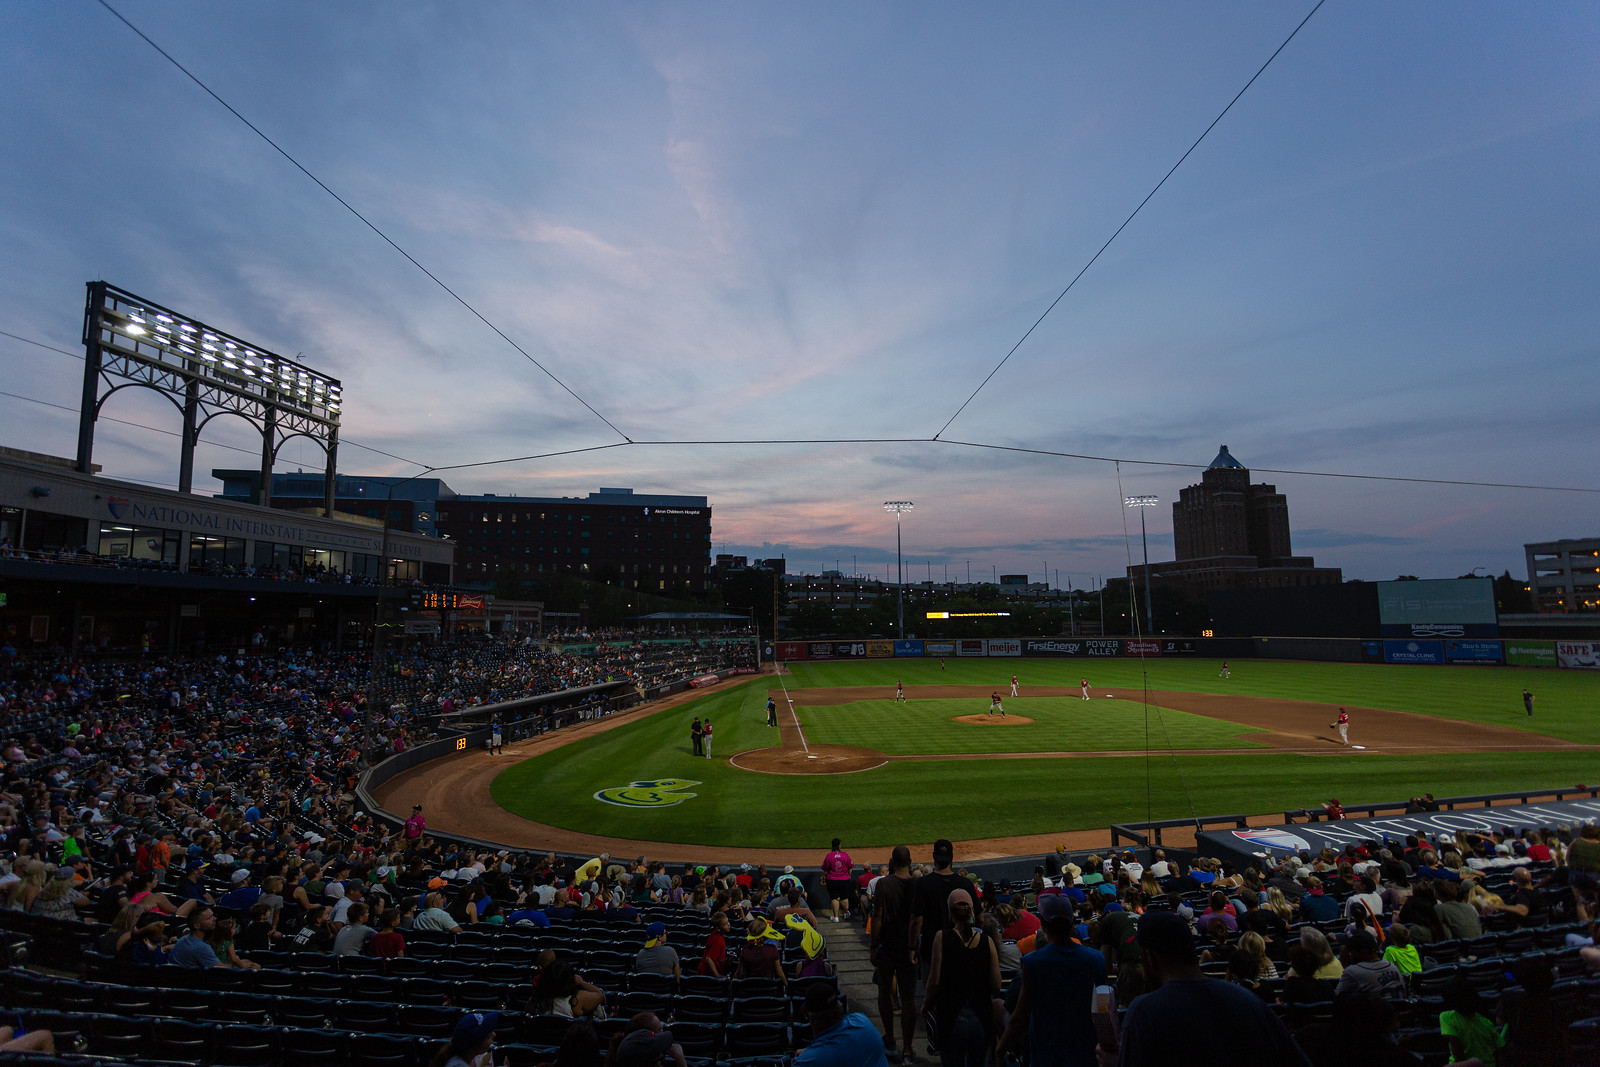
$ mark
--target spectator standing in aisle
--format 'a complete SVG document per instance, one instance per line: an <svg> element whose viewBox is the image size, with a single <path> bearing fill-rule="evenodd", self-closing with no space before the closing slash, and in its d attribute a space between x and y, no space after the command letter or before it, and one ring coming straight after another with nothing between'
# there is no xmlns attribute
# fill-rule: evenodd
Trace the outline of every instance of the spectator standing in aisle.
<svg viewBox="0 0 1600 1067"><path fill-rule="evenodd" d="M404 822L403 835L407 850L413 850L419 847L422 835L426 828L426 820L423 813L421 804L413 806L411 816Z"/></svg>
<svg viewBox="0 0 1600 1067"><path fill-rule="evenodd" d="M832 839L831 846L822 863L822 871L831 906L831 922L839 923L842 909L844 918L850 918L850 899L853 894L853 883L851 878L852 860L848 853L841 849L841 838Z"/></svg>
<svg viewBox="0 0 1600 1067"><path fill-rule="evenodd" d="M913 1043L916 1023L915 1002L917 978L910 938L914 882L910 875L910 854L905 845L898 845L892 850L888 874L876 880L872 893L873 910L868 957L873 966L873 979L878 988L878 1004L884 1032L883 1044L889 1052L895 1051L895 1008L897 999L901 1012L900 1026L906 1062L914 1062Z"/></svg>
<svg viewBox="0 0 1600 1067"><path fill-rule="evenodd" d="M971 883L953 871L953 845L948 839L939 839L933 845L934 870L916 880L913 891L913 907L910 936L914 964L920 965L925 971L931 960L932 948L936 935L949 927L950 923L947 901L952 890L968 888Z"/></svg>
<svg viewBox="0 0 1600 1067"><path fill-rule="evenodd" d="M959 887L948 894L946 906L950 924L933 939L923 1009L937 1027L936 1043L943 1067L983 1067L995 1041L995 1014L992 1001L1001 988L998 955L995 945L974 923L974 903L968 890Z"/></svg>

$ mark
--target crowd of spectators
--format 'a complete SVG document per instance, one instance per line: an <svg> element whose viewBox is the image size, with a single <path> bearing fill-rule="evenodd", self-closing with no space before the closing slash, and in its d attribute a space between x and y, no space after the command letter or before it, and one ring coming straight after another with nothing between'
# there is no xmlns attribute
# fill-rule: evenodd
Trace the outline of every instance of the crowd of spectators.
<svg viewBox="0 0 1600 1067"><path fill-rule="evenodd" d="M384 678L370 679L364 658L298 651L256 656L105 662L0 657L0 908L34 917L95 923L94 953L122 980L138 981L143 967L250 972L299 955L405 960L421 941L478 930L575 931L601 923L635 932L626 972L680 984L696 976L770 982L805 999L813 1037L801 1067L915 1060L919 1029L946 1067L979 1067L991 1056L1025 1053L1032 1064L1420 1063L1430 1052L1463 1064L1566 1063L1569 1022L1587 1008L1586 974L1600 969L1592 924L1600 882L1600 828L1585 826L1379 841L1243 864L1165 854L1048 855L1029 883L994 884L958 867L949 841L935 844L931 865L916 865L902 846L883 869L862 869L834 841L811 897L792 868L666 864L643 857L575 859L462 847L428 833L424 811L393 827L358 809L351 787L371 761L430 735L438 714L477 702L704 669L713 644L652 646L635 634L607 633L586 653L550 652L515 639L399 653ZM523 1012L596 1021L625 1001L608 975L579 965L557 945L538 954ZM883 1034L813 983L831 973L824 930L867 918ZM683 1056L659 1013L639 1013L612 1041L644 1067ZM472 1012L447 1049L480 1057L493 1042L494 1021ZM368 704L385 700L368 737ZM575 1042L601 1043L574 1022ZM1226 1035L1215 1053L1198 1039Z"/></svg>
<svg viewBox="0 0 1600 1067"><path fill-rule="evenodd" d="M946 1067L981 1063L983 1050L1031 1050L1034 1064L1381 1063L1561 1064L1569 1062L1568 1024L1590 1015L1600 963L1592 917L1600 876L1600 828L1586 825L1364 843L1241 866L1203 858L1181 863L1157 849L1142 862L1131 851L1071 861L1064 850L1046 858L1029 886L995 886L954 867L947 841L936 845L933 868L914 866L902 848L887 866L858 875L861 910L872 916L871 941L884 1045L910 1054L919 1015ZM1117 1037L1108 1013L1096 1018L1098 1000L1128 1009ZM939 972L957 960L958 988ZM1210 1033L1221 1043L1214 1051L1197 1040Z"/></svg>

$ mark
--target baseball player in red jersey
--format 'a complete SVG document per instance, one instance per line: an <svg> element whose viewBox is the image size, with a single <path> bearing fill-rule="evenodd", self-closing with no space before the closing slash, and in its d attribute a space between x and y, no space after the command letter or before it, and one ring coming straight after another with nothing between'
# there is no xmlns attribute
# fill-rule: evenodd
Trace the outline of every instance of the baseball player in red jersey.
<svg viewBox="0 0 1600 1067"><path fill-rule="evenodd" d="M1016 674L1013 674L1011 681L1011 690L1010 694L1013 698L1018 696L1018 678Z"/></svg>
<svg viewBox="0 0 1600 1067"><path fill-rule="evenodd" d="M905 699L902 681L897 681L895 698L896 702L903 702Z"/></svg>
<svg viewBox="0 0 1600 1067"><path fill-rule="evenodd" d="M994 692L991 696L991 707L988 714L992 715L998 712L1003 719L1005 716L999 692Z"/></svg>
<svg viewBox="0 0 1600 1067"><path fill-rule="evenodd" d="M1089 688L1089 684L1085 678L1080 680L1080 684L1082 695L1082 699L1086 701L1090 699Z"/></svg>
<svg viewBox="0 0 1600 1067"><path fill-rule="evenodd" d="M1330 729L1336 729L1340 737L1342 745L1349 746L1348 735L1350 717L1347 709L1340 705L1336 722L1330 725Z"/></svg>

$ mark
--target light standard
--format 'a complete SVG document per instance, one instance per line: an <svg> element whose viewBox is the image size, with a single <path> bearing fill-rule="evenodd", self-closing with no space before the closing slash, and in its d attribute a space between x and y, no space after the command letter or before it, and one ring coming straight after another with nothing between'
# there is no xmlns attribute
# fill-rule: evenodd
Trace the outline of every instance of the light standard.
<svg viewBox="0 0 1600 1067"><path fill-rule="evenodd" d="M903 604L903 562L901 532L902 515L915 507L912 501L886 501L883 506L885 510L896 514L897 520L897 597L898 621L897 638L904 639Z"/></svg>
<svg viewBox="0 0 1600 1067"><path fill-rule="evenodd" d="M1143 570L1147 627L1153 627L1151 603L1150 580L1147 539L1145 529L1145 512L1140 509L1141 535L1144 563ZM1137 495L1125 497L1125 507L1142 509L1156 506L1158 499L1155 495Z"/></svg>

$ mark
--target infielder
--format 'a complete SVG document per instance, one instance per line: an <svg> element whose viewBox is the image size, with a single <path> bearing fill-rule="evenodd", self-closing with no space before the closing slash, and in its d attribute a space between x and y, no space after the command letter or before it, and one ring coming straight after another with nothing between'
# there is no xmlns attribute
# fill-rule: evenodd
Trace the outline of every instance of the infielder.
<svg viewBox="0 0 1600 1067"><path fill-rule="evenodd" d="M1018 697L1018 677L1014 673L1011 679L1010 695L1013 697Z"/></svg>
<svg viewBox="0 0 1600 1067"><path fill-rule="evenodd" d="M897 681L895 698L896 702L904 702L905 698L903 684L901 681Z"/></svg>
<svg viewBox="0 0 1600 1067"><path fill-rule="evenodd" d="M1089 684L1085 678L1081 678L1080 683L1082 698L1084 701L1090 700Z"/></svg>
<svg viewBox="0 0 1600 1067"><path fill-rule="evenodd" d="M1338 716L1335 723L1330 724L1330 729L1335 729L1340 737L1342 745L1349 746L1348 735L1350 718L1347 709L1340 705Z"/></svg>

